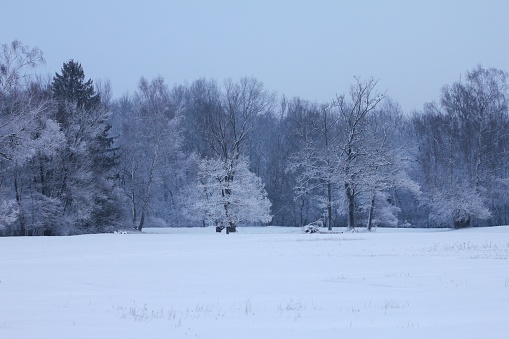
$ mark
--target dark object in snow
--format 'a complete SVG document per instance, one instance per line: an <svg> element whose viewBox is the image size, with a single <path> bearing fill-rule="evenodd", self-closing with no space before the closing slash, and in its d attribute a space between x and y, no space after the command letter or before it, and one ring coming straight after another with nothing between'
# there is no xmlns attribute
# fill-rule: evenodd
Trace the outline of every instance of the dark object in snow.
<svg viewBox="0 0 509 339"><path fill-rule="evenodd" d="M320 218L319 220L315 221L303 226L302 229L303 229L303 233L319 233L319 227L323 227L323 222Z"/></svg>
<svg viewBox="0 0 509 339"><path fill-rule="evenodd" d="M458 216L458 217L454 219L454 225L453 225L455 229L464 228L469 227L471 223L471 219L469 215L465 216Z"/></svg>
<svg viewBox="0 0 509 339"><path fill-rule="evenodd" d="M313 225L309 224L302 227L303 231L303 233L307 233L311 234L314 233L319 233L319 228Z"/></svg>
<svg viewBox="0 0 509 339"><path fill-rule="evenodd" d="M229 226L219 225L221 226L216 226L216 232L220 233L224 229L226 228L226 234L228 234L232 232L237 232L236 227L237 226Z"/></svg>

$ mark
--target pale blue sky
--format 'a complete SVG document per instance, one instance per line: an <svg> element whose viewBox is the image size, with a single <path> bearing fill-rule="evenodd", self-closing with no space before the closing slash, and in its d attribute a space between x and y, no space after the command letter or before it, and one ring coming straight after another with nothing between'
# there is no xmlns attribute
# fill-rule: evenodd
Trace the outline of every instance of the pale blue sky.
<svg viewBox="0 0 509 339"><path fill-rule="evenodd" d="M127 91L133 93L141 76L151 79L160 74L168 84L191 82L201 77L214 78L220 82L227 78L238 79L242 76L253 76L264 82L267 88L289 97L296 96L319 102L330 101L338 93L346 93L355 76L366 78L372 76L379 79L378 88L400 103L405 111L420 109L425 102L438 100L441 87L459 79L460 75L480 64L509 71L509 0L470 1L466 0L376 1L277 1L223 1L88 0L84 1L58 0L2 0L0 19L0 43L8 43L17 38L27 45L41 48L47 61L46 66L39 69L41 73L59 72L63 62L72 59L81 61L88 79L110 78L115 98Z"/></svg>

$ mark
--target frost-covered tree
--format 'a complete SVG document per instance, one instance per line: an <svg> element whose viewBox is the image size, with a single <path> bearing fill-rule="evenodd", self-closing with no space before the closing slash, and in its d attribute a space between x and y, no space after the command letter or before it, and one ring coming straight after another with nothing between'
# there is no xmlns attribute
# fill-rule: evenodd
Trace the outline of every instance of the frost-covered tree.
<svg viewBox="0 0 509 339"><path fill-rule="evenodd" d="M347 205L347 226L349 230L355 228L356 202L356 198L362 191L362 180L365 164L364 160L367 154L367 134L368 116L384 98L384 94L378 93L375 89L377 81L372 78L365 81L356 78L356 82L350 87L350 92L348 96L344 95L337 96L332 105L336 109L341 120L338 143L338 149L340 153L340 158L341 174Z"/></svg>
<svg viewBox="0 0 509 339"><path fill-rule="evenodd" d="M224 85L224 91L221 96L221 100L203 111L203 116L197 127L215 159L219 160L222 164L222 168L225 172L223 178L226 186L233 185L238 178L236 172L243 151L242 146L246 143L248 135L253 131L257 116L268 112L272 109L274 100L272 94L265 90L262 83L253 78L242 78L238 84L228 79ZM232 230L236 229L235 219L228 219L228 227ZM229 210L233 205L225 204L225 215L233 214ZM226 188L219 193L228 195L232 192Z"/></svg>
<svg viewBox="0 0 509 339"><path fill-rule="evenodd" d="M139 84L139 88L132 99L127 96L118 101L115 110L117 128L120 134L117 144L120 149L121 184L125 192L131 218L132 227L141 231L149 218L149 224L173 224L175 220L170 220L171 216L176 217L174 197L180 188L178 183L186 166L180 151L182 143L180 132L181 118L181 103L172 96L167 86L162 78L156 78L150 82L142 78Z"/></svg>
<svg viewBox="0 0 509 339"><path fill-rule="evenodd" d="M415 116L413 120L419 143L420 150L418 159L421 166L425 189L424 202L430 210L430 217L436 223L457 228L476 225L476 220L487 220L493 216L493 212L500 211L495 199L497 188L501 186L508 174L507 148L509 144L509 135L506 130L509 126L507 94L508 96L507 73L496 69L485 69L479 66L466 74L465 78L448 86L443 87L440 105L434 104L425 105L423 114Z"/></svg>
<svg viewBox="0 0 509 339"><path fill-rule="evenodd" d="M324 221L330 231L332 230L333 220L333 191L337 189L338 164L339 158L337 153L336 142L338 134L338 116L327 106L324 105L320 107L314 106L306 115L307 120L306 125L309 127L295 131L304 145L298 152L294 154L288 167L289 173L297 173L297 183L294 189L298 198L310 194L316 194L315 198L322 210L326 211L327 217Z"/></svg>
<svg viewBox="0 0 509 339"><path fill-rule="evenodd" d="M59 123L65 136L65 149L55 157L46 159L42 166L45 177L51 180L51 189L48 196L56 197L61 201L63 214L68 228L64 233L85 232L101 232L115 227L122 220L119 207L119 196L115 186L116 164L117 159L113 145L113 138L109 132L111 127L109 123L110 112L108 107L101 101L100 96L96 93L91 80L86 80L81 64L72 60L64 64L60 74L56 73L51 84L52 97L57 103L56 119Z"/></svg>
<svg viewBox="0 0 509 339"><path fill-rule="evenodd" d="M34 75L28 71L28 69L34 69L40 65L45 63L43 56L43 52L37 47L30 48L30 47L17 40L15 40L9 44L4 44L0 45L0 95L19 90L30 83L30 80Z"/></svg>
<svg viewBox="0 0 509 339"><path fill-rule="evenodd" d="M404 119L398 104L386 97L379 106L368 115L367 132L365 155L363 159L364 167L359 179L362 193L359 195L364 198L362 204L367 211L367 229L371 230L373 225L392 226L398 226L398 220L397 213L401 210L395 204L391 196L395 189L406 190L417 198L420 194L420 188L417 182L411 179L407 171L410 160L409 146L402 142L401 136L404 129L403 125Z"/></svg>
<svg viewBox="0 0 509 339"><path fill-rule="evenodd" d="M44 83L40 81L34 82L34 75L29 71L43 61L42 52L36 48L31 49L23 45L18 40L9 45L2 45L2 53L0 57L1 82L0 91L0 221L5 235L40 235L59 224L54 218L48 216L59 209L59 203L52 198L46 199L46 185L40 179L44 177L41 173L40 159L53 156L62 148L64 141L64 136L56 122L52 119L53 103Z"/></svg>
<svg viewBox="0 0 509 339"><path fill-rule="evenodd" d="M318 184L318 181L306 175L305 172L306 167L300 164L304 164L299 157L299 153L303 152L303 155L310 155L304 151L310 140L320 136L310 123L313 119L310 116L316 116L319 111L317 105L309 102L300 98L294 98L290 100L283 98L281 106L283 113L280 130L283 145L281 147L283 151L278 155L274 155L277 159L277 161L284 160L278 187L280 194L285 197L283 206L284 210L283 214L293 218L285 218L287 224L298 226L302 226L319 218L323 215L324 207L323 203L325 195L323 183ZM275 217L279 216L278 209L274 208ZM272 190L268 190L269 196ZM312 179L308 182L307 178Z"/></svg>
<svg viewBox="0 0 509 339"><path fill-rule="evenodd" d="M40 235L59 225L53 217L49 218L45 211L58 211L60 204L52 199L45 199L48 192L48 184L41 172L42 168L41 159L51 158L63 149L64 141L64 136L56 122L52 118L51 99L31 90L26 90L22 92L18 92L15 113L17 122L14 133L16 142L11 145L12 156L7 167L12 186L15 199L17 204L18 214L17 222L11 230L11 235Z"/></svg>
<svg viewBox="0 0 509 339"><path fill-rule="evenodd" d="M9 44L0 44L0 152L0 158L11 161L16 159L23 162L21 158L25 159L33 155L36 148L31 143L36 142L32 135L40 126L37 121L50 105L49 101L34 90L29 88L33 74L29 71L45 62L41 51L37 48L31 48L16 40Z"/></svg>
<svg viewBox="0 0 509 339"><path fill-rule="evenodd" d="M260 178L250 171L248 167L248 161L245 157L241 157L234 162L227 164L220 159L203 159L199 161L198 183L196 188L192 189L188 194L186 213L189 219L197 221L205 220L206 223L226 227L228 232L241 223L267 223L271 221L272 217L270 213L271 204ZM236 177L233 181L228 177L231 173Z"/></svg>

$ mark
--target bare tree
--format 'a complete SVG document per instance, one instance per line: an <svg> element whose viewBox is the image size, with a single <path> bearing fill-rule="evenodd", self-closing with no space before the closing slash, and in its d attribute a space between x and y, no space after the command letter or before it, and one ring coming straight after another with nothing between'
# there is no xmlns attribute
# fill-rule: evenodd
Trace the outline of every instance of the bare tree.
<svg viewBox="0 0 509 339"><path fill-rule="evenodd" d="M181 145L180 126L181 119L180 114L182 108L180 103L173 99L167 86L162 78L157 78L149 82L142 78L139 85L139 89L132 100L126 96L119 102L116 108L119 128L121 135L117 142L120 149L120 160L122 183L130 205L130 211L133 228L141 231L146 223L149 212L168 209L167 202L164 198L168 187L168 178L176 175L172 166L179 154Z"/></svg>
<svg viewBox="0 0 509 339"><path fill-rule="evenodd" d="M341 122L341 128L338 147L341 155L342 173L345 194L348 207L348 229L354 229L356 208L355 203L356 197L360 192L359 181L365 169L362 160L366 155L366 129L368 120L367 118L369 113L374 110L383 99L385 95L375 91L377 81L372 78L365 81L355 78L355 84L351 86L349 96L342 95L337 97L333 102L332 107L337 109Z"/></svg>
<svg viewBox="0 0 509 339"><path fill-rule="evenodd" d="M337 182L337 165L339 160L337 156L336 142L339 118L332 110L330 106L324 105L313 109L307 116L309 129L304 133L300 134L299 137L304 144L304 147L292 157L292 161L288 168L292 172L298 172L298 184L295 188L297 195L307 194L317 189L325 196L325 206L327 217L324 221L330 231L332 230L333 220L332 212L333 202L333 187Z"/></svg>
<svg viewBox="0 0 509 339"><path fill-rule="evenodd" d="M467 73L465 79L443 87L440 105L432 104L425 105L423 115L414 117L414 123L420 144L419 160L424 176L426 190L425 201L430 210L432 219L440 224L452 226L456 228L474 225L475 220L485 220L491 218L493 211L499 209L498 204L495 199L497 187L507 187L504 178L508 175L507 148L509 144L509 135L507 128L509 124L507 94L507 73L494 69L485 69L479 66ZM501 210L505 210L505 202L501 202L502 206ZM491 204L487 198L491 196Z"/></svg>
<svg viewBox="0 0 509 339"><path fill-rule="evenodd" d="M363 185L364 195L366 196L368 213L367 220L367 230L371 232L376 214L375 206L379 211L377 224L389 226L398 226L398 219L395 214L400 209L389 202L393 200L388 197L391 190L398 188L407 190L414 196L420 196L420 186L409 177L407 168L410 163L407 142L401 140L404 119L398 104L386 97L379 107L368 115L366 155L364 162Z"/></svg>
<svg viewBox="0 0 509 339"><path fill-rule="evenodd" d="M28 80L34 75L26 71L29 69L33 69L40 65L45 63L42 51L37 47L31 48L22 44L19 40L15 40L9 44L4 44L0 45L0 92L7 92L20 87L22 80L26 84L28 84Z"/></svg>

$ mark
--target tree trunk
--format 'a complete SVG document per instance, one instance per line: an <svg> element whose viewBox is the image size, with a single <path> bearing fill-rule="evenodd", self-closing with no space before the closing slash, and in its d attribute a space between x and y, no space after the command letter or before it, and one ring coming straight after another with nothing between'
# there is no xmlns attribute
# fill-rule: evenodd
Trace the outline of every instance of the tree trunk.
<svg viewBox="0 0 509 339"><path fill-rule="evenodd" d="M39 171L41 186L41 193L46 196L47 196L46 182L44 173L44 169L43 165L42 158L39 158Z"/></svg>
<svg viewBox="0 0 509 339"><path fill-rule="evenodd" d="M149 177L148 180L145 194L143 198L143 204L141 208L141 216L139 225L137 229L141 231L144 225L145 216L145 212L149 209L149 205L150 199L152 192L152 187L154 180L155 173L155 169L157 165L158 157L158 150L157 145L154 150L153 158L152 161L149 173Z"/></svg>
<svg viewBox="0 0 509 339"><path fill-rule="evenodd" d="M368 219L367 230L370 231L371 231L372 227L372 222L374 209L375 203L375 196L376 194L374 190L372 193L372 195L371 202Z"/></svg>
<svg viewBox="0 0 509 339"><path fill-rule="evenodd" d="M20 228L19 229L19 235L23 236L27 235L26 232L26 228L24 215L24 211L22 207L21 200L21 195L18 180L18 167L17 165L15 166L14 183L16 201L18 205L21 212L18 219L19 221Z"/></svg>
<svg viewBox="0 0 509 339"><path fill-rule="evenodd" d="M132 217L132 227L136 229L137 227L136 228L137 215L137 211L135 201L135 195L134 190L131 194L130 198L131 198Z"/></svg>
<svg viewBox="0 0 509 339"><path fill-rule="evenodd" d="M143 225L144 227L145 212L146 211L142 210L140 221L140 222L137 228L138 231L142 231Z"/></svg>
<svg viewBox="0 0 509 339"><path fill-rule="evenodd" d="M305 201L301 196L301 203L299 207L300 216L299 227L305 226L304 225L304 218L303 214L305 202Z"/></svg>
<svg viewBox="0 0 509 339"><path fill-rule="evenodd" d="M349 183L345 183L346 194L347 198L348 206L348 230L354 230L355 228L355 210L354 193Z"/></svg>
<svg viewBox="0 0 509 339"><path fill-rule="evenodd" d="M230 204L229 202L225 202L224 205L226 220L225 225L226 223L226 234L228 234L231 232L235 232L235 226L231 219L232 219L230 213Z"/></svg>
<svg viewBox="0 0 509 339"><path fill-rule="evenodd" d="M331 188L331 184L330 179L327 184L328 196L328 208L327 206L328 212L328 230L331 231L332 231L332 207Z"/></svg>

